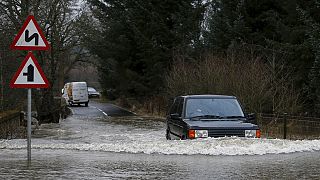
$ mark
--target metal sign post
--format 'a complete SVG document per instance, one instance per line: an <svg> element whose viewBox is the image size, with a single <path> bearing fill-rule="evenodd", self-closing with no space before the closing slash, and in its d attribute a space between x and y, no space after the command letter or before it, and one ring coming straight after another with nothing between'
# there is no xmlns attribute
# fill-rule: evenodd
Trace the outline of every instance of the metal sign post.
<svg viewBox="0 0 320 180"><path fill-rule="evenodd" d="M28 108L27 117L28 115L27 122L27 145L28 157L28 161L31 161L31 121L32 123L31 114L31 90L29 87L28 92Z"/></svg>

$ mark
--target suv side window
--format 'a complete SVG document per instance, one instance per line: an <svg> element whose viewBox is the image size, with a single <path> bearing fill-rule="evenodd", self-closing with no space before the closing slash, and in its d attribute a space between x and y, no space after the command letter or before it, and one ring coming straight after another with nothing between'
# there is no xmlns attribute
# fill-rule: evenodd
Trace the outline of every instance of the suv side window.
<svg viewBox="0 0 320 180"><path fill-rule="evenodd" d="M178 113L177 112L178 104L178 100L179 100L177 97L174 101L174 102L171 107L169 113L170 114Z"/></svg>
<svg viewBox="0 0 320 180"><path fill-rule="evenodd" d="M179 114L179 117L182 117L182 113L183 109L184 98L179 98L178 101L177 113Z"/></svg>

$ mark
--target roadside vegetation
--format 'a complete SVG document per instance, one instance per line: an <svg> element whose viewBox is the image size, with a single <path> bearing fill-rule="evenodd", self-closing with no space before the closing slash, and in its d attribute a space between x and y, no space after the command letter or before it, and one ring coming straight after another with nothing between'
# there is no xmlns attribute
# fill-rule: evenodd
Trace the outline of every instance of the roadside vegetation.
<svg viewBox="0 0 320 180"><path fill-rule="evenodd" d="M1 110L21 109L20 105L26 97L25 90L9 89L9 81L24 57L26 52L10 51L9 45L29 13L33 13L51 45L51 51L34 53L51 84L51 88L33 91L35 107L43 116L43 122L55 122L57 116L51 114L59 108L60 102L53 97L60 97L63 84L68 81L68 74L75 65L86 67L89 63L98 66L99 80L105 96L138 111L143 111L163 116L174 96L189 94L222 94L238 96L247 112L266 113L280 113L301 114L309 116L320 116L320 4L319 0L297 1L283 0L285 1L269 0L263 1L243 0L178 0L174 1L152 0L89 0L85 1L65 0L54 0L44 1L38 0L20 1L2 0L0 4L0 33L2 38L0 42L1 76Z"/></svg>
<svg viewBox="0 0 320 180"><path fill-rule="evenodd" d="M50 51L44 51L33 52L50 83L50 88L46 89L34 89L32 92L34 104L33 105L38 112L40 122L59 122L59 111L61 104L59 97L61 96L61 90L67 77L68 73L77 62L85 62L90 63L87 57L88 53L84 52L79 39L80 31L79 26L82 22L82 16L86 11L81 6L77 6L78 1L74 0L51 0L47 1L37 0L23 0L19 1L3 0L0 3L0 15L1 19L0 26L0 33L2 38L0 42L1 84L1 89L0 93L1 97L1 111L15 109L20 111L27 109L24 105L26 100L27 94L25 89L10 89L9 84L11 79L28 52L10 50L10 45L28 15L32 13L35 17L50 44Z"/></svg>
<svg viewBox="0 0 320 180"><path fill-rule="evenodd" d="M291 69L285 68L284 64L275 65L272 59L266 59L269 57L264 57L259 53L245 47L238 47L235 49L231 49L224 55L217 55L209 54L199 61L187 62L182 58L178 58L174 63L170 72L166 77L168 91L168 95L172 97L185 94L213 94L232 95L237 96L244 107L249 112L281 113L285 112L290 113L296 113L300 111L302 106L301 94L294 88Z"/></svg>
<svg viewBox="0 0 320 180"><path fill-rule="evenodd" d="M320 116L319 108L320 100L319 92L320 84L319 68L320 26L319 5L318 1L244 1L199 1L195 0L183 1L146 1L138 0L121 2L110 0L103 1L89 0L89 4L93 15L91 23L99 23L99 28L95 28L96 35L89 38L86 42L89 50L100 58L100 81L106 95L112 99L121 98L124 105L143 108L148 112L156 112L163 115L174 96L188 94L200 94L205 93L235 95L239 98L248 112L304 114L310 116ZM85 27L93 27L92 24Z"/></svg>

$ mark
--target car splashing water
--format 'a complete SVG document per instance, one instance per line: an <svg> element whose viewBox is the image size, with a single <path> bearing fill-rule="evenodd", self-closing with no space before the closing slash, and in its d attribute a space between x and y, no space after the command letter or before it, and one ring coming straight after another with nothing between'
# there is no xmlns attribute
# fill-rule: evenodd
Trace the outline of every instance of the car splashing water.
<svg viewBox="0 0 320 180"><path fill-rule="evenodd" d="M33 135L32 144L32 166L26 164L26 139L0 140L0 177L16 179L23 177L53 179L57 178L68 179L126 178L132 178L136 179L145 178L177 179L183 177L190 179L197 177L204 179L219 179L266 178L270 177L281 178L287 174L291 178L310 178L319 177L320 159L320 140L300 140L296 141L275 139L250 139L231 137L227 138L211 138L192 140L177 140L169 141L165 139L165 124L163 120L154 118L133 116L115 118L103 116L93 106L88 108L78 107L73 107L74 115L62 120L60 124L43 124L39 130Z"/></svg>
<svg viewBox="0 0 320 180"><path fill-rule="evenodd" d="M96 151L119 152L135 153L158 154L172 154L195 155L256 155L273 154L288 153L310 151L320 151L320 140L298 140L294 141L290 140L270 139L255 139L231 137L219 138L209 138L193 140L175 140L169 141L165 139L165 123L160 119L154 119L146 117L121 117L117 118L85 115L75 115L64 120L59 124L44 124L34 135L32 141L32 149L60 149L73 150ZM25 149L26 145L25 140L9 140L0 142L0 149Z"/></svg>

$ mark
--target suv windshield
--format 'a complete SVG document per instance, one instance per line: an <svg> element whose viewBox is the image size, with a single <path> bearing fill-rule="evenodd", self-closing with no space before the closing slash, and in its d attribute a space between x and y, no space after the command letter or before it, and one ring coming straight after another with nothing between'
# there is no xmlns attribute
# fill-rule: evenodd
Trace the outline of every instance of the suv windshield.
<svg viewBox="0 0 320 180"><path fill-rule="evenodd" d="M235 118L244 117L243 111L242 110L237 100L238 99L206 98L191 98L186 100L185 116L186 118L190 118L199 117L199 119L203 118L204 119L210 119L229 118Z"/></svg>

